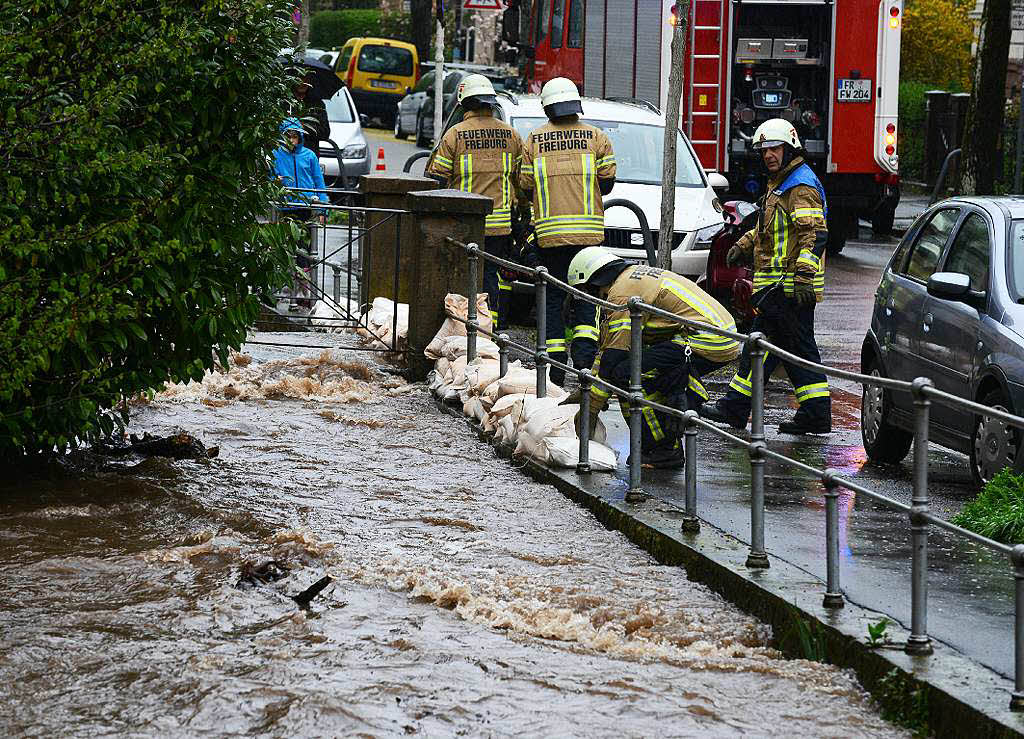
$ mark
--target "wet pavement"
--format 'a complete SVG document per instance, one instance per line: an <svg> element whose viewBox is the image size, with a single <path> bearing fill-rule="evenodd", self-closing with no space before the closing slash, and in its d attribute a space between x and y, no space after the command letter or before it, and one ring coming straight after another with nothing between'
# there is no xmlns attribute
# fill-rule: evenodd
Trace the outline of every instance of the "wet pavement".
<svg viewBox="0 0 1024 739"><path fill-rule="evenodd" d="M5 476L0 495L0 602L2 609L0 680L8 687L0 713L0 732L6 735L428 735L725 736L730 735L889 736L901 733L880 719L850 673L820 663L785 659L768 645L768 629L671 566L666 568L548 487L529 480L476 439L467 427L437 410L422 385L408 386L361 355L250 345L226 373L211 376L200 386L176 386L131 410L133 432L187 429L221 450L213 460L103 459L80 453L60 467L14 471ZM334 582L304 610L288 598L327 574ZM259 338L329 344L343 337L293 334ZM269 559L278 563L281 579L244 577Z"/></svg>

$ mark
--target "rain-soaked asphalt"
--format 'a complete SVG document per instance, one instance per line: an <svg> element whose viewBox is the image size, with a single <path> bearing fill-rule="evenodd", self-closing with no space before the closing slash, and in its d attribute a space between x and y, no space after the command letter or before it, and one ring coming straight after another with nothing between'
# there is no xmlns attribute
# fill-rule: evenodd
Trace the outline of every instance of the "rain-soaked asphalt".
<svg viewBox="0 0 1024 739"><path fill-rule="evenodd" d="M2 609L0 734L9 735L423 735L728 736L736 735L885 736L900 734L881 720L850 674L819 663L785 659L767 645L768 629L688 578L682 569L662 566L547 487L530 481L433 405L424 389L361 366L364 356L290 352L252 345L228 375L211 376L202 387L175 388L132 410L134 432L187 429L221 450L213 461L107 460L83 455L63 467L9 472L0 486L0 605ZM277 561L284 578L265 584L239 583L248 565ZM305 611L288 598L326 574L335 580Z"/></svg>

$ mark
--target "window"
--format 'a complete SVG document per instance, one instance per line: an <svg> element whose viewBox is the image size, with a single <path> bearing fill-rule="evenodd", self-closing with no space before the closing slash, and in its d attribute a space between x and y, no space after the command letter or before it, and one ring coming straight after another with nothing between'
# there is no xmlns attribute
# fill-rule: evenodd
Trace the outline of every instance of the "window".
<svg viewBox="0 0 1024 739"><path fill-rule="evenodd" d="M342 72L347 72L348 67L354 48L353 46L345 46L337 62L336 70Z"/></svg>
<svg viewBox="0 0 1024 739"><path fill-rule="evenodd" d="M978 213L971 213L964 221L951 246L944 271L967 274L970 278L971 289L977 291L987 291L990 254L990 243L989 232L985 219Z"/></svg>
<svg viewBox="0 0 1024 739"><path fill-rule="evenodd" d="M1010 276L1011 290L1018 302L1024 301L1024 220L1013 220L1009 240L1007 246L1009 267L1008 272Z"/></svg>
<svg viewBox="0 0 1024 739"><path fill-rule="evenodd" d="M355 119L353 111L349 101L347 90L343 87L329 99L324 101L328 119L331 122L352 123Z"/></svg>
<svg viewBox="0 0 1024 739"><path fill-rule="evenodd" d="M567 46L570 48L582 48L583 44L584 12L584 0L569 0L568 29Z"/></svg>
<svg viewBox="0 0 1024 739"><path fill-rule="evenodd" d="M412 54L409 50L397 47L378 45L365 45L359 54L358 69L363 72L385 74L400 76L413 76L413 59Z"/></svg>
<svg viewBox="0 0 1024 739"><path fill-rule="evenodd" d="M434 86L435 72L431 71L422 76L415 86L414 91L418 93L422 92L426 92L426 90Z"/></svg>
<svg viewBox="0 0 1024 739"><path fill-rule="evenodd" d="M539 0L535 7L537 8L536 22L534 36L534 46L537 46L546 38L548 25L548 0Z"/></svg>
<svg viewBox="0 0 1024 739"><path fill-rule="evenodd" d="M936 268L946 242L959 214L959 209L951 208L939 210L920 231L918 238L911 249L905 272L906 276L925 283Z"/></svg>
<svg viewBox="0 0 1024 739"><path fill-rule="evenodd" d="M460 82L463 80L464 76L458 73L454 73L445 77L442 90L443 94L447 95L455 92Z"/></svg>
<svg viewBox="0 0 1024 739"><path fill-rule="evenodd" d="M564 26L565 4L568 0L553 0L554 3L552 11L550 47L553 49L561 48L562 44Z"/></svg>

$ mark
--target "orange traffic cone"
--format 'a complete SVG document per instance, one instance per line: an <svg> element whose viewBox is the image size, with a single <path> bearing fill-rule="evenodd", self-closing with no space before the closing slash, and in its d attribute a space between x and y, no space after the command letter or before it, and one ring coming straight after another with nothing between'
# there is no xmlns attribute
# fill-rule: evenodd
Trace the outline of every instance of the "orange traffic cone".
<svg viewBox="0 0 1024 739"><path fill-rule="evenodd" d="M384 151L383 147L379 147L378 152L376 165L375 170L379 172L386 171L385 158Z"/></svg>

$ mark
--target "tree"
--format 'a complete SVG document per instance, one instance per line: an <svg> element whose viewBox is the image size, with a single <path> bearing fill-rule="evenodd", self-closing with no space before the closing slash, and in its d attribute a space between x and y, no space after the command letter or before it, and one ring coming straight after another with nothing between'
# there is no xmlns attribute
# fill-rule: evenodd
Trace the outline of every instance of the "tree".
<svg viewBox="0 0 1024 739"><path fill-rule="evenodd" d="M1010 23L1012 0L986 0L982 18L974 83L965 126L960 172L960 191L966 194L990 195L994 193L996 178L1003 170L1003 162L998 158L999 139L1002 131L1006 100L1005 86L1011 30Z"/></svg>
<svg viewBox="0 0 1024 739"><path fill-rule="evenodd" d="M901 80L922 82L937 88L968 90L971 74L971 46L974 39L973 23L968 14L974 3L963 0L908 0L904 9L900 69Z"/></svg>
<svg viewBox="0 0 1024 739"><path fill-rule="evenodd" d="M134 0L66 0L59 4L5 3L0 13L2 27L19 31L0 35L0 296L0 455L51 450L106 435L127 419L124 400L169 382L196 379L241 343L260 308L260 296L287 281L291 267L290 232L283 226L260 225L277 190L267 173L292 80L275 58L291 37L290 3L283 0Z"/></svg>
<svg viewBox="0 0 1024 739"><path fill-rule="evenodd" d="M411 0L410 6L412 42L416 47L419 59L423 61L433 58L432 52L434 31L436 27L435 14L435 0Z"/></svg>

